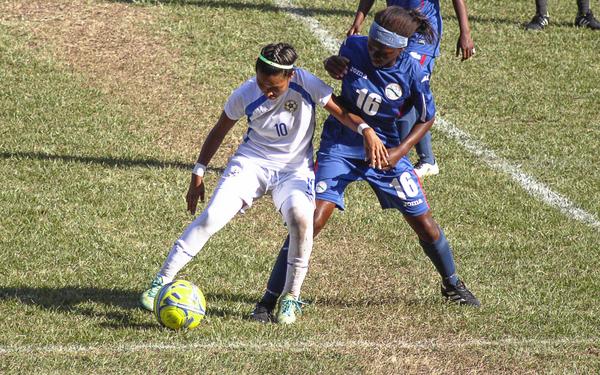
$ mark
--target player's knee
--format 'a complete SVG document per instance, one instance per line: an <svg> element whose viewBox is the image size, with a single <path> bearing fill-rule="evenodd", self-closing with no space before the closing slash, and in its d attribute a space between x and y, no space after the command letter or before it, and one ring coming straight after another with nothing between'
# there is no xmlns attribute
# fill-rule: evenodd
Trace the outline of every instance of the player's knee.
<svg viewBox="0 0 600 375"><path fill-rule="evenodd" d="M286 221L289 228L291 229L293 228L302 238L310 230L312 230L312 224L311 215L307 215L304 211L298 209L292 208L288 213Z"/></svg>
<svg viewBox="0 0 600 375"><path fill-rule="evenodd" d="M306 199L296 198L292 196L282 205L282 213L287 224L290 230L296 231L300 236L304 237L310 231L312 235L313 217L314 209L311 202Z"/></svg>
<svg viewBox="0 0 600 375"><path fill-rule="evenodd" d="M419 224L417 228L417 234L420 240L427 243L433 243L439 239L440 235L439 227L435 220L429 216L424 218L424 219L419 221Z"/></svg>
<svg viewBox="0 0 600 375"><path fill-rule="evenodd" d="M219 229L223 227L224 223L221 222L221 218L215 213L210 210L206 210L194 221L193 226L193 231L196 232L196 235L207 236L211 236L216 233Z"/></svg>

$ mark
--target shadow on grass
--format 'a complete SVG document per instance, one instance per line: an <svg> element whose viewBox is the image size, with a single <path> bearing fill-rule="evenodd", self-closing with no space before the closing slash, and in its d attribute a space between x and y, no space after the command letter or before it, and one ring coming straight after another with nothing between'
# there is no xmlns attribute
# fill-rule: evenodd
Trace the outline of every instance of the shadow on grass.
<svg viewBox="0 0 600 375"><path fill-rule="evenodd" d="M72 313L107 320L99 325L104 327L119 329L125 328L148 329L157 328L156 324L141 322L127 310L142 310L139 304L140 290L109 289L86 287L62 287L58 288L46 287L0 287L0 301L7 300L15 300L23 304L39 307L58 312ZM250 313L251 308L245 313L241 313L237 310L223 306L222 302L229 302L254 304L257 300L257 296L247 294L209 293L205 295L208 302L208 317L235 317L244 318ZM104 305L109 308L99 308L89 305L89 303Z"/></svg>
<svg viewBox="0 0 600 375"><path fill-rule="evenodd" d="M172 168L186 170L191 170L194 165L185 163L173 161L163 161L155 159L142 159L122 158L106 156L64 155L60 155L36 152L12 151L14 152L4 151L0 153L0 159L20 159L50 161L61 161L67 163L95 164L115 168L133 168L137 167L154 168ZM208 170L218 173L222 173L224 168L215 168L209 167Z"/></svg>
<svg viewBox="0 0 600 375"><path fill-rule="evenodd" d="M144 329L155 328L155 324L140 323L128 312L124 310L138 309L138 303L139 291L116 289L107 289L88 287L64 287L60 288L44 287L17 287L13 288L3 287L0 290L0 300L14 299L24 304L36 306L53 311L79 314L95 318L107 319L100 325L115 328L133 328ZM109 309L98 309L88 305L85 303L94 303L106 305ZM120 311L109 307L117 307Z"/></svg>
<svg viewBox="0 0 600 375"><path fill-rule="evenodd" d="M373 307L396 306L394 305L403 306L422 307L427 308L432 306L432 304L443 303L443 301L440 296L439 301L434 298L418 298L414 296L402 295L391 295L380 296L375 295L359 298L345 298L325 296L306 301L310 304L313 304L336 308L360 308Z"/></svg>
<svg viewBox="0 0 600 375"><path fill-rule="evenodd" d="M177 5L183 5L194 6L202 8L231 9L236 10L259 10L265 12L285 12L294 14L309 15L322 15L341 16L354 17L356 11L343 9L331 9L311 7L302 8L300 7L280 7L273 4L265 3L259 3L235 1L217 0L149 0L144 2L148 4ZM126 3L134 3L134 0L111 0L111 2Z"/></svg>

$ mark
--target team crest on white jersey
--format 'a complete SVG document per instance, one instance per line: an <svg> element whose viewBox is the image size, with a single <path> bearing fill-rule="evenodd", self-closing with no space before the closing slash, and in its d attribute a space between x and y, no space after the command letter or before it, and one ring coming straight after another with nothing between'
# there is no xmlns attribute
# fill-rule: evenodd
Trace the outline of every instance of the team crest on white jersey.
<svg viewBox="0 0 600 375"><path fill-rule="evenodd" d="M327 185L325 181L320 181L316 184L315 191L318 193L322 193L326 191L327 189Z"/></svg>
<svg viewBox="0 0 600 375"><path fill-rule="evenodd" d="M385 90L385 94L388 99L393 100L398 100L402 95L402 90L399 84L395 83L391 83L386 86Z"/></svg>
<svg viewBox="0 0 600 375"><path fill-rule="evenodd" d="M292 100L288 100L284 105L284 108L288 111L293 113L294 112L298 109L298 104L296 101Z"/></svg>

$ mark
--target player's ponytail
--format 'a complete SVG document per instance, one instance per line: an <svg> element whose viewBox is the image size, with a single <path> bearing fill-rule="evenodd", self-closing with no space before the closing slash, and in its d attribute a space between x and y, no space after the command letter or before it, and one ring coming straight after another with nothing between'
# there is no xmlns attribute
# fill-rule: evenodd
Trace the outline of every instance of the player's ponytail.
<svg viewBox="0 0 600 375"><path fill-rule="evenodd" d="M256 62L256 70L268 75L283 74L288 77L292 74L294 67L293 65L298 56L292 45L285 43L277 43L275 44L270 44L262 48L259 56Z"/></svg>
<svg viewBox="0 0 600 375"><path fill-rule="evenodd" d="M416 32L417 32L424 36L427 42L432 42L435 37L435 31L426 16L417 10L409 10L396 6L390 6L376 13L375 18L375 22L384 28L399 35L409 38Z"/></svg>

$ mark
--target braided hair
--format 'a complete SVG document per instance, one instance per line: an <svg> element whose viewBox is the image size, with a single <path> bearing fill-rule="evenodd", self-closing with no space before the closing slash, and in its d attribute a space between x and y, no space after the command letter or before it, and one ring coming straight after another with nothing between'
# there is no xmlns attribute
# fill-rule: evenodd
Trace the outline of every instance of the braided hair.
<svg viewBox="0 0 600 375"><path fill-rule="evenodd" d="M283 65L293 65L298 56L293 46L287 43L270 44L262 48L261 55L268 60L275 63ZM291 76L293 69L281 69L268 64L260 59L257 59L255 67L256 71L259 71L267 75L275 75L283 73L287 77Z"/></svg>

